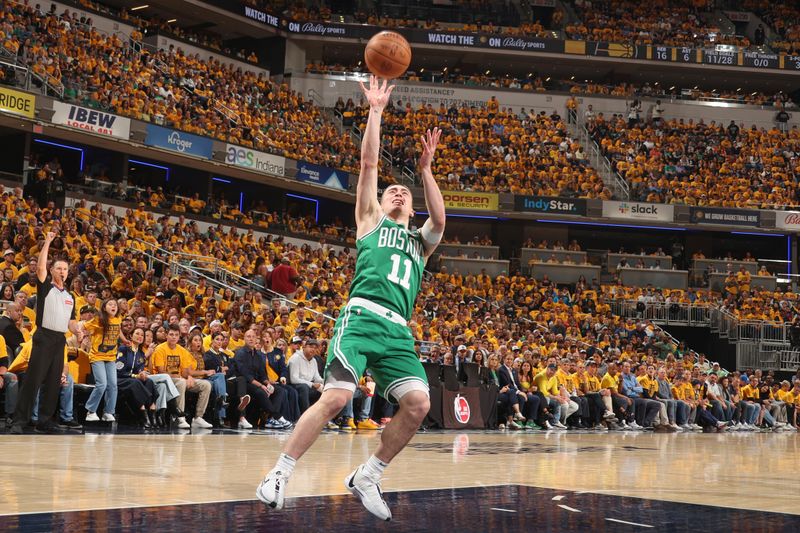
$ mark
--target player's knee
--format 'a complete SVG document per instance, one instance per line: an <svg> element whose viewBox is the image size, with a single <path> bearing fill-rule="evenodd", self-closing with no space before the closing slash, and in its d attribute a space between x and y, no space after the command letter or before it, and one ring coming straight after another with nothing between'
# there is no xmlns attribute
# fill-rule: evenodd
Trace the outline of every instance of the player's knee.
<svg viewBox="0 0 800 533"><path fill-rule="evenodd" d="M430 401L428 395L421 391L412 391L405 395L401 401L401 405L415 421L420 422L423 420L430 410Z"/></svg>
<svg viewBox="0 0 800 533"><path fill-rule="evenodd" d="M342 389L330 389L324 393L318 402L324 410L326 417L331 418L337 415L346 405L352 395L349 391Z"/></svg>

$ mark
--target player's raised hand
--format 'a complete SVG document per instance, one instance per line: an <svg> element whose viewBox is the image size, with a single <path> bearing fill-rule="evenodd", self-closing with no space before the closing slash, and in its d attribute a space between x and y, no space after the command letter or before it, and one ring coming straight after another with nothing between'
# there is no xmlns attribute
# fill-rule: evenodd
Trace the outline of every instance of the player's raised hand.
<svg viewBox="0 0 800 533"><path fill-rule="evenodd" d="M433 130L427 129L426 134L421 137L422 147L423 147L422 154L419 160L419 165L424 168L429 167L431 164L441 136L441 130L437 126Z"/></svg>
<svg viewBox="0 0 800 533"><path fill-rule="evenodd" d="M50 244L55 239L57 235L56 232L52 231L48 231L45 235L45 243Z"/></svg>
<svg viewBox="0 0 800 533"><path fill-rule="evenodd" d="M371 108L382 110L388 104L391 93L395 87L395 85L388 86L388 80L383 80L382 84L380 79L370 74L369 84L369 88L365 87L364 82L359 82L362 90Z"/></svg>

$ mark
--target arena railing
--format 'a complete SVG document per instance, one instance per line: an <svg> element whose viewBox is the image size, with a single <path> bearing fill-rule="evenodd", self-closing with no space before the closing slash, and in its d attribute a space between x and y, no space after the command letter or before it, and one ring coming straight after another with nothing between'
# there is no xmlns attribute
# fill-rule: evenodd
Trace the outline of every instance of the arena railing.
<svg viewBox="0 0 800 533"><path fill-rule="evenodd" d="M707 327L711 325L711 305L696 305L683 302L668 303L654 302L640 302L636 300L610 300L605 301L611 306L612 310L616 314L625 318L643 319L650 320L658 324L667 324L684 325L696 327ZM639 303L644 303L644 310L639 309Z"/></svg>

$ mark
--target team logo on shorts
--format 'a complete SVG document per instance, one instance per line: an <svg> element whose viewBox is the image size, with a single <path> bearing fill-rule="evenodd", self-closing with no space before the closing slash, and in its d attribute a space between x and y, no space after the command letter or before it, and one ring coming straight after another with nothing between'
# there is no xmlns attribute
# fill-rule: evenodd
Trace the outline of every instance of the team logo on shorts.
<svg viewBox="0 0 800 533"><path fill-rule="evenodd" d="M456 421L462 424L466 424L469 422L471 413L469 404L466 398L460 395L456 395L454 402L454 412Z"/></svg>

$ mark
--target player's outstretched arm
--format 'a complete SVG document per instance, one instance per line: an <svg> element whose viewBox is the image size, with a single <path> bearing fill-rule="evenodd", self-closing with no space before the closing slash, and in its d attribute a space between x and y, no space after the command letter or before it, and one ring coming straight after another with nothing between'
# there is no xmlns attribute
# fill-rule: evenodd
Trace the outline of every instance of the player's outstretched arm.
<svg viewBox="0 0 800 533"><path fill-rule="evenodd" d="M356 213L357 237L372 230L381 216L380 205L377 199L379 152L380 148L380 131L383 110L388 103L390 95L395 86L387 86L388 82L384 80L382 84L377 77L370 76L369 89L360 82L361 88L369 104L370 108L366 128L362 139L361 152L361 166L356 191Z"/></svg>
<svg viewBox="0 0 800 533"><path fill-rule="evenodd" d="M419 162L427 209L429 213L429 217L424 224L421 230L421 234L425 243L426 256L430 256L438 245L442 238L444 232L446 219L444 201L438 185L432 173L431 166L441 135L441 130L435 127L432 131L428 130L421 140L423 150Z"/></svg>

